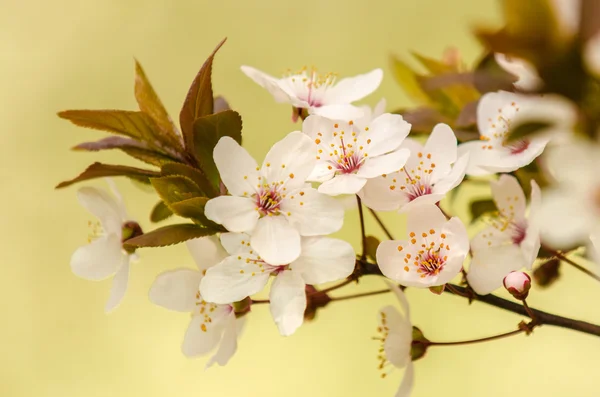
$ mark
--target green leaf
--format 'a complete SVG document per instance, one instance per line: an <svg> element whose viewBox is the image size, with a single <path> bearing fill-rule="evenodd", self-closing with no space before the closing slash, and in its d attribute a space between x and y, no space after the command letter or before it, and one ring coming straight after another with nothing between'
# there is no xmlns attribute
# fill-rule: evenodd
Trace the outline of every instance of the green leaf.
<svg viewBox="0 0 600 397"><path fill-rule="evenodd" d="M197 169L182 163L167 163L162 166L161 173L163 176L174 175L179 175L187 177L196 183L202 192L204 196L211 198L215 197L219 195L219 189L215 189L203 173Z"/></svg>
<svg viewBox="0 0 600 397"><path fill-rule="evenodd" d="M220 181L219 174L213 158L213 151L219 139L225 136L228 136L241 143L242 121L241 116L236 112L231 110L227 110L222 112L199 118L194 123L193 153L200 167L214 188L218 190Z"/></svg>
<svg viewBox="0 0 600 397"><path fill-rule="evenodd" d="M393 74L396 80L411 99L419 104L430 104L430 98L424 93L418 80L418 74L413 71L408 65L399 59L392 56L391 60L392 62L392 68Z"/></svg>
<svg viewBox="0 0 600 397"><path fill-rule="evenodd" d="M96 162L91 165L83 172L75 178L67 181L62 182L55 187L58 188L62 188L78 182L102 177L117 176L125 176L137 181L148 184L150 183L149 178L161 176L156 172L139 168L117 165L112 165Z"/></svg>
<svg viewBox="0 0 600 397"><path fill-rule="evenodd" d="M524 139L525 138L529 138L533 135L537 133L550 127L552 124L545 122L525 122L514 127L511 127L511 130L506 139L507 142L512 142Z"/></svg>
<svg viewBox="0 0 600 397"><path fill-rule="evenodd" d="M471 223L475 222L478 219L485 214L496 212L497 208L493 200L489 199L485 199L483 200L478 200L471 202L470 207L471 219Z"/></svg>
<svg viewBox="0 0 600 397"><path fill-rule="evenodd" d="M194 222L209 228L225 232L226 230L221 226L209 220L205 215L205 206L209 199L205 197L197 197L170 204L172 209L177 215L194 220Z"/></svg>
<svg viewBox="0 0 600 397"><path fill-rule="evenodd" d="M218 232L216 230L202 227L192 224L176 224L162 227L149 232L137 237L128 240L124 243L124 247L132 249L144 247L162 247L177 244L191 239L213 235Z"/></svg>
<svg viewBox="0 0 600 397"><path fill-rule="evenodd" d="M458 72L456 65L451 65L426 56L420 54L412 51L412 55L432 74L435 75L439 75L449 73L454 73Z"/></svg>
<svg viewBox="0 0 600 397"><path fill-rule="evenodd" d="M171 176L164 176L150 179L150 181L162 200L173 210L171 206L174 203L189 199L195 197L201 197L202 193L197 185L190 179L186 177L178 175Z"/></svg>
<svg viewBox="0 0 600 397"><path fill-rule="evenodd" d="M368 258L372 259L371 260L376 262L376 252L378 247L380 243L379 239L373 236L367 236L365 242L365 252Z"/></svg>
<svg viewBox="0 0 600 397"><path fill-rule="evenodd" d="M119 149L131 156L146 163L160 167L163 164L176 161L176 160L164 154L147 148L148 147L144 142L140 142L135 140L118 136L111 136L94 142L84 142L72 148L73 150L80 151L95 151L115 149Z"/></svg>
<svg viewBox="0 0 600 397"><path fill-rule="evenodd" d="M173 215L173 212L167 206L163 201L159 201L153 208L150 216L150 220L153 222L159 222L164 220L168 218Z"/></svg>
<svg viewBox="0 0 600 397"><path fill-rule="evenodd" d="M83 127L101 130L128 136L137 140L150 142L154 139L156 126L150 117L142 112L118 110L66 110L58 113L59 117L69 120L74 124Z"/></svg>
<svg viewBox="0 0 600 397"><path fill-rule="evenodd" d="M135 64L135 86L134 90L136 100L141 111L151 117L156 124L160 132L157 137L170 146L180 151L183 149L178 131L148 79L142 67L136 59Z"/></svg>
<svg viewBox="0 0 600 397"><path fill-rule="evenodd" d="M180 123L186 147L191 149L193 142L193 127L194 123L197 118L212 114L214 110L214 105L213 92L211 78L213 60L217 52L227 39L223 39L214 50L204 63L194 79L188 92L180 113Z"/></svg>

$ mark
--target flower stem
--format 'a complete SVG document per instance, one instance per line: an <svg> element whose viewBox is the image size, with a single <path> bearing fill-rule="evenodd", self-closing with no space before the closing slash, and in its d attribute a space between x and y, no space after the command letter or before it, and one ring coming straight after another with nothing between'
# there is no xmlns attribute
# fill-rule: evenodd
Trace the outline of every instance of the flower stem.
<svg viewBox="0 0 600 397"><path fill-rule="evenodd" d="M370 292L361 293L350 295L339 297L331 297L331 301L340 301L347 300L364 297L377 295L386 293L390 292L390 289L381 289L383 290L378 290Z"/></svg>
<svg viewBox="0 0 600 397"><path fill-rule="evenodd" d="M361 229L361 241L362 247L361 260L365 260L366 258L366 237L365 226L364 217L361 199L357 194L356 196L358 209Z"/></svg>
<svg viewBox="0 0 600 397"><path fill-rule="evenodd" d="M325 289L315 292L315 294L321 293L327 293L343 287L355 281L354 279L350 278L340 283Z"/></svg>
<svg viewBox="0 0 600 397"><path fill-rule="evenodd" d="M472 344L477 343L490 341L500 339L514 335L520 334L526 330L523 329L520 329L505 333L483 338L470 340L450 342L429 342L427 346L452 346Z"/></svg>
<svg viewBox="0 0 600 397"><path fill-rule="evenodd" d="M394 240L394 239L390 232L384 224L378 215L374 210L369 208L369 210L372 215L382 230L390 240Z"/></svg>
<svg viewBox="0 0 600 397"><path fill-rule="evenodd" d="M552 254L562 261L567 263L574 267L575 268L591 277L598 281L600 281L600 277L584 267L565 256L562 252L549 249L545 248Z"/></svg>

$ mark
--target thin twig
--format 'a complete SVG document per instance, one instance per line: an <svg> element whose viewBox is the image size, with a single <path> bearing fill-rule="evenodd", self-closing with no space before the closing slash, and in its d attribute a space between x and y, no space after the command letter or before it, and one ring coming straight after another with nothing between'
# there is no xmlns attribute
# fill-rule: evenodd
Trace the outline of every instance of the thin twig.
<svg viewBox="0 0 600 397"><path fill-rule="evenodd" d="M430 342L426 345L431 346L453 346L471 344L490 341L500 339L514 335L520 334L526 330L524 329L520 329L501 334L483 338L470 340L450 342Z"/></svg>
<svg viewBox="0 0 600 397"><path fill-rule="evenodd" d="M310 295L318 294L321 294L330 292L337 289L341 288L355 281L354 279L350 278L340 283L325 289L317 291Z"/></svg>
<svg viewBox="0 0 600 397"><path fill-rule="evenodd" d="M386 293L390 292L390 289L381 289L383 290L378 290L370 292L361 293L350 295L339 297L331 297L331 301L340 301L353 299L363 297L372 296Z"/></svg>
<svg viewBox="0 0 600 397"><path fill-rule="evenodd" d="M362 204L360 197L356 195L358 210L359 210L359 214L361 230L361 237L362 249L361 258L362 260L366 259L366 248L367 244L366 239L365 225Z"/></svg>
<svg viewBox="0 0 600 397"><path fill-rule="evenodd" d="M569 264L580 271L593 278L598 281L600 281L600 276L599 276L577 263L567 257L562 253L559 251L548 250L548 251L562 261L563 261Z"/></svg>
<svg viewBox="0 0 600 397"><path fill-rule="evenodd" d="M382 230L390 240L394 240L394 238L391 234L378 215L373 209L369 208L369 210L372 215Z"/></svg>

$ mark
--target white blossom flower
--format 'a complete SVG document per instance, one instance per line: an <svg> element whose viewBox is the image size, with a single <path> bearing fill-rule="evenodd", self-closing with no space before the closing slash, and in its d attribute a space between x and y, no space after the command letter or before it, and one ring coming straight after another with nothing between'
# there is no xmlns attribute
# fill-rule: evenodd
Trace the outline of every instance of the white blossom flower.
<svg viewBox="0 0 600 397"><path fill-rule="evenodd" d="M271 275L275 276L270 291L270 308L272 316L282 335L291 335L303 322L304 313L307 303L305 289L306 284L319 284L342 279L350 275L354 269L355 255L352 245L342 240L325 237L304 237L301 241L302 248L300 256L289 264L271 263L265 260L254 251L249 235L242 233L226 233L221 235L222 244L230 256L217 265L207 270L206 275L200 283L201 294L208 300L215 303L237 301L261 291L267 283Z"/></svg>
<svg viewBox="0 0 600 397"><path fill-rule="evenodd" d="M468 162L468 152L457 160L457 140L451 128L445 124L436 125L424 146L414 140L409 138L405 140L401 147L410 151L410 157L404 166L400 170L369 180L359 194L366 206L379 211L401 210L405 212L416 206L424 203L435 204L445 197L446 193L453 189L463 180Z"/></svg>
<svg viewBox="0 0 600 397"><path fill-rule="evenodd" d="M347 122L330 120L320 116L310 116L303 122L303 132L315 141L316 166L307 180L322 183L319 187L318 191L329 195L354 194L360 191L369 179L398 170L404 165L410 154L408 150L399 148L410 131L410 124L403 120L401 116L387 113L381 115L372 121L367 126L360 128L352 121Z"/></svg>
<svg viewBox="0 0 600 397"><path fill-rule="evenodd" d="M77 249L71 257L70 264L73 273L82 278L94 281L99 281L113 276L113 281L108 300L105 307L105 312L109 312L115 309L121 302L127 289L130 267L130 260L135 259L136 255L131 254L124 250L122 244L124 239L130 238L141 232L140 226L129 218L122 199L113 182L107 179L113 195L103 190L90 187L85 187L78 190L77 197L82 206L98 218L100 225L93 224L94 228L93 234L89 239L90 243Z"/></svg>
<svg viewBox="0 0 600 397"><path fill-rule="evenodd" d="M461 271L464 260L469 250L469 241L465 226L456 216L448 220L436 205L423 205L414 208L407 214L407 229L409 233L410 240L393 240L383 241L379 246L376 253L377 262L384 275L402 285L412 287L431 287L444 285L457 275Z"/></svg>
<svg viewBox="0 0 600 397"><path fill-rule="evenodd" d="M535 68L528 62L522 59L509 56L504 54L496 53L495 58L496 62L507 72L517 77L517 81L513 85L521 90L530 91L540 88L543 82L539 76Z"/></svg>
<svg viewBox="0 0 600 397"><path fill-rule="evenodd" d="M199 292L199 285L208 268L217 264L227 256L216 236L211 236L186 241L187 246L197 266L197 270L182 268L162 273L156 279L149 291L149 298L155 304L174 311L191 313L191 319L183 340L182 351L188 358L207 354L219 345L217 351L207 364L206 369L216 363L222 366L226 364L236 351L237 347L237 339L243 324L243 317L236 319L234 308L230 301L225 304L218 304L207 302Z"/></svg>
<svg viewBox="0 0 600 397"><path fill-rule="evenodd" d="M336 83L336 75L332 73L320 76L314 68L310 72L305 68L296 73L291 73L280 79L276 78L249 66L242 66L241 70L254 81L268 91L278 103L289 103L296 108L306 108L309 114L314 114L333 119L347 120L363 116L363 110L350 104L367 96L377 89L383 79L383 70L375 69L368 73L349 78L343 79Z"/></svg>
<svg viewBox="0 0 600 397"><path fill-rule="evenodd" d="M600 222L600 166L600 146L587 142L577 142L569 145L557 146L548 151L544 157L546 168L556 182L555 187L545 190L540 215L541 221L542 241L553 248L558 249L568 249L580 243L588 243L591 235L598 235Z"/></svg>
<svg viewBox="0 0 600 397"><path fill-rule="evenodd" d="M531 199L528 217L526 213L526 201L524 193L516 178L506 174L502 174L498 181L491 182L492 195L498 211L496 218L489 221L490 225L475 236L471 242L472 259L467 278L469 285L480 295L488 294L501 287L504 277L512 271L518 270L524 267L531 270L540 248L540 218L541 194L538 186L535 181L531 179Z"/></svg>
<svg viewBox="0 0 600 397"><path fill-rule="evenodd" d="M284 264L294 261L300 254L300 236L311 236L329 234L339 230L343 223L344 211L340 204L334 199L318 192L304 182L315 166L314 144L309 137L299 132L292 132L274 145L268 153L260 169L254 160L242 147L229 137L221 138L214 150L214 159L224 185L228 188L230 196L221 196L208 201L205 208L207 218L222 225L230 232L246 232L250 234L252 247L269 263Z"/></svg>
<svg viewBox="0 0 600 397"><path fill-rule="evenodd" d="M408 397L412 391L414 380L414 367L411 355L412 337L413 327L411 323L408 302L402 290L395 285L388 283L389 287L398 299L402 309L402 314L394 307L390 305L385 307L380 310L378 317L379 322L378 331L381 335L377 339L381 340L381 345L379 358L380 360L379 369L383 370L388 363L399 369L406 368L403 379L395 396L396 397ZM384 379L389 373L385 372L381 374Z"/></svg>
<svg viewBox="0 0 600 397"><path fill-rule="evenodd" d="M501 91L485 94L480 100L477 110L477 122L480 134L480 141L471 141L459 145L459 155L470 153L469 163L466 173L473 176L486 175L498 172L511 172L529 164L541 154L552 136L560 136L571 131L576 119L576 113L573 107L567 100L560 97L549 95L541 97L526 96L507 92ZM538 131L534 136L511 142L506 141L507 136L515 127L525 123L540 123L545 126Z"/></svg>

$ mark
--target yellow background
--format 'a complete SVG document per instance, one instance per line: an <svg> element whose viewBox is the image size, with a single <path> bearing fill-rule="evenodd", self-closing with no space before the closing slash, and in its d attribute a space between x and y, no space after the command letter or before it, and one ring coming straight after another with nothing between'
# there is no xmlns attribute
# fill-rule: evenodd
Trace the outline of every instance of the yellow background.
<svg viewBox="0 0 600 397"><path fill-rule="evenodd" d="M74 249L87 241L89 215L77 204L74 188L54 192L55 183L74 176L93 160L117 163L126 158L120 153L85 154L68 151L74 144L99 138L104 134L77 128L55 116L56 111L71 108L133 108L133 56L139 59L171 114L176 118L189 83L207 55L223 36L230 37L215 61L214 86L244 118L245 145L259 159L274 141L294 129L288 107L275 104L270 96L241 73L238 67L244 63L275 74L307 64L345 76L383 67L386 73L382 87L366 101L371 105L384 95L393 108L409 103L390 75L388 56L391 52L406 57L412 48L431 56L439 56L447 45L458 45L468 62L475 59L480 49L468 31L475 22L498 23L498 5L492 0L435 0L241 1L110 0L4 1L0 12L0 105L1 257L0 396L120 397L143 396L393 396L403 373L398 370L382 381L376 368L376 311L393 300L389 295L332 304L290 338L280 338L265 305L252 311L238 352L227 367L204 371L205 358L190 360L183 357L179 347L189 317L150 305L146 291L160 271L193 264L183 246L141 251L142 261L132 269L130 288L122 305L110 316L102 313L111 282L94 283L79 279L70 272L69 259ZM481 345L434 348L416 366L415 396L453 395L467 396L596 396L600 387L600 338L543 326L530 337L520 336ZM444 341L474 338L511 330L521 318L477 303L469 307L463 299L408 290L414 321L431 340ZM580 274L565 268L562 281L550 290L533 292L530 305L599 323L600 287ZM148 213L157 198L124 180L118 181L132 214L149 230ZM357 211L350 211L343 235L358 247ZM380 279L371 278L340 293L382 288ZM398 236L404 231L396 216L393 228Z"/></svg>

